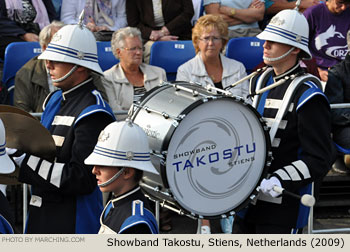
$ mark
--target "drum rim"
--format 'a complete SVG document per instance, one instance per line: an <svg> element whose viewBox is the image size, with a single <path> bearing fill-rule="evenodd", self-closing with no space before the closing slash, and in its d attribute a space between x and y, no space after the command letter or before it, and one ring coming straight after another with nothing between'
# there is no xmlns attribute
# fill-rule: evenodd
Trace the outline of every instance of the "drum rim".
<svg viewBox="0 0 350 252"><path fill-rule="evenodd" d="M171 195L172 201L166 200L153 194L147 193L149 197L160 201L164 204L174 205L187 215L195 218L218 219L225 215L230 216L232 212L236 213L247 207L259 193L257 187L262 180L267 176L269 167L272 161L271 148L271 143L268 128L265 121L255 108L250 104L244 101L243 97L235 96L229 96L222 94L212 94L208 97L208 101L218 99L231 99L245 106L253 113L260 125L265 141L265 146L266 150L264 162L264 167L261 172L261 175L255 187L252 187L248 197L237 206L226 212L215 215L200 215L190 211L180 204L174 195L168 181L166 168L167 152L164 156L163 162L160 163L161 174L161 179L164 187ZM157 94L166 89L173 87L170 82L165 82L165 83L152 89L147 92L138 103L144 105ZM167 151L172 137L182 120L182 118L177 126L171 125L163 141L160 152ZM204 103L203 99L198 99L183 109L181 113L187 115L195 108ZM180 81L175 83L178 84L193 87L192 83ZM141 109L137 109L131 118L135 119L140 110ZM209 92L200 86L194 86L207 92Z"/></svg>

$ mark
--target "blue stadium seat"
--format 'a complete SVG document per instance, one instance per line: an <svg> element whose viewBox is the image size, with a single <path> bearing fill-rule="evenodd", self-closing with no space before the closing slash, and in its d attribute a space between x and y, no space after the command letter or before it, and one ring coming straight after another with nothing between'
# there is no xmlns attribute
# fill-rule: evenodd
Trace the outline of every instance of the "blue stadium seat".
<svg viewBox="0 0 350 252"><path fill-rule="evenodd" d="M187 40L185 41L158 41L153 44L151 48L150 57L150 65L158 66L162 68L166 71L167 75L167 80L172 81L176 79L176 75L178 67L192 58L195 57L195 50L191 40Z"/></svg>
<svg viewBox="0 0 350 252"><path fill-rule="evenodd" d="M116 64L119 63L119 60L113 55L111 47L111 42L109 41L97 41L97 47L98 61L100 66L103 71L107 70Z"/></svg>
<svg viewBox="0 0 350 252"><path fill-rule="evenodd" d="M248 74L252 72L263 60L263 45L264 41L259 39L255 37L241 37L239 38L234 38L230 39L227 45L226 52L226 56L229 58L234 59L243 63L245 67Z"/></svg>
<svg viewBox="0 0 350 252"><path fill-rule="evenodd" d="M10 101L13 105L13 94L14 82L15 76L18 70L28 61L35 56L41 54L41 48L39 42L14 42L9 44L6 48L5 52L4 61L2 81L4 85L8 90L10 94Z"/></svg>

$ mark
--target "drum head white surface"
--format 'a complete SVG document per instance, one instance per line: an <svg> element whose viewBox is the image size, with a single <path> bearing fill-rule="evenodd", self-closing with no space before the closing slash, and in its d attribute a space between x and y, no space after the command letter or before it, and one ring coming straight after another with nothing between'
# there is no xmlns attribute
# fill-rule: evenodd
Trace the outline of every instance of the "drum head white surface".
<svg viewBox="0 0 350 252"><path fill-rule="evenodd" d="M201 104L188 113L176 129L170 140L166 162L166 175L168 183L176 201L185 209L190 212L202 216L216 216L231 211L247 200L255 189L262 175L265 166L267 150L265 133L261 123L252 109L230 98L221 98Z"/></svg>

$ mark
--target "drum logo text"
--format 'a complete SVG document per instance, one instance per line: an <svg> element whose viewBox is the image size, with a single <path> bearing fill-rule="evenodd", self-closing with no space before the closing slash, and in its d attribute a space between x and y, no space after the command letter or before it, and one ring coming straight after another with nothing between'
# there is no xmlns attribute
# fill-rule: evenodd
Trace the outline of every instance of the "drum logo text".
<svg viewBox="0 0 350 252"><path fill-rule="evenodd" d="M249 158L245 158L241 160L236 159L247 154L251 154L255 153L256 149L255 141L250 146L249 144L237 146L233 148L226 149L221 152L216 151L206 155L207 154L201 155L196 155L201 152L215 149L216 145L209 146L205 148L200 148L173 155L174 159L195 155L197 156L193 157L190 159L188 158L184 161L180 161L172 163L173 166L175 166L177 173L181 170L185 170L188 168L193 168L207 165L208 164L212 164L218 162L222 159L223 160L229 159L236 158L231 164L235 165L236 164L242 164L249 160L250 162L254 161L254 156ZM235 158L234 156L233 152L235 154Z"/></svg>

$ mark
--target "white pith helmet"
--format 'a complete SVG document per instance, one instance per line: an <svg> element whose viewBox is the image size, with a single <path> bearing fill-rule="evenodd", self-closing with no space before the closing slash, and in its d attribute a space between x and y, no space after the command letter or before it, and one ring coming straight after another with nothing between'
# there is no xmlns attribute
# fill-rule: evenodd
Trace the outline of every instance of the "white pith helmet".
<svg viewBox="0 0 350 252"><path fill-rule="evenodd" d="M7 174L11 173L15 171L15 166L11 159L9 157L6 152L6 138L5 129L2 121L0 118L0 173L3 174Z"/></svg>
<svg viewBox="0 0 350 252"><path fill-rule="evenodd" d="M47 48L38 58L41 59L62 62L70 63L81 66L85 67L98 73L102 75L103 72L98 63L97 48L96 40L93 34L90 30L83 26L82 22L84 13L81 13L80 20L79 24L73 25L67 25L63 27L58 31L54 35Z"/></svg>
<svg viewBox="0 0 350 252"><path fill-rule="evenodd" d="M312 57L308 47L309 35L309 26L307 21L304 15L297 10L286 9L281 11L274 16L264 30L264 31L257 35L258 39L277 42L290 45L300 49L304 52L303 59L311 59Z"/></svg>
<svg viewBox="0 0 350 252"><path fill-rule="evenodd" d="M144 131L136 124L128 120L120 122L114 122L108 125L100 134L96 145L93 152L85 160L85 164L90 165L110 166L121 167L130 167L156 174L160 174L153 165L150 159L150 151L147 137Z"/></svg>

